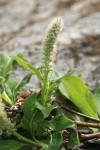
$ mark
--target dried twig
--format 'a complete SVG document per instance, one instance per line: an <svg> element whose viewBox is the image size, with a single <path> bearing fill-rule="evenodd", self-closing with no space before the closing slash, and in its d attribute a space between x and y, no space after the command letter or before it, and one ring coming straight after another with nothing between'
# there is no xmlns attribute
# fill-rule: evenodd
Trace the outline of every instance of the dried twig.
<svg viewBox="0 0 100 150"><path fill-rule="evenodd" d="M91 120L96 122L100 123L100 119L85 115L76 111L64 106L60 104L58 104L60 103L56 101L56 102L60 107L61 108L62 108L70 112L80 116ZM98 133L86 134L80 134L80 138L83 142L84 141L96 138L100 138L100 132L96 132ZM85 122L74 121L74 123L78 126L87 127L100 128L100 124L93 123L89 123Z"/></svg>
<svg viewBox="0 0 100 150"><path fill-rule="evenodd" d="M77 126L86 127L87 127L100 128L100 124L93 123L83 122L78 121L74 121L74 122Z"/></svg>
<svg viewBox="0 0 100 150"><path fill-rule="evenodd" d="M86 134L80 134L80 139L83 141L92 139L96 138L100 138L100 132L96 132L98 133Z"/></svg>
<svg viewBox="0 0 100 150"><path fill-rule="evenodd" d="M64 106L60 104L59 103L57 100L56 103L61 107L59 108L63 108L63 109L75 114L88 119L92 120L92 121L100 123L100 119L89 116L86 115L78 112L69 108Z"/></svg>

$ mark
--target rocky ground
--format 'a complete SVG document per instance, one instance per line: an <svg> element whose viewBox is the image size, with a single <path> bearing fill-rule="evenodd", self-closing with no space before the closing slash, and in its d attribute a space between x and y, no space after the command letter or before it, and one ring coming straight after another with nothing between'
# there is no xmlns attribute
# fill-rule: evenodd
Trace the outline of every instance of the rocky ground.
<svg viewBox="0 0 100 150"><path fill-rule="evenodd" d="M57 59L55 63L58 71L62 74L74 68L78 68L79 73L81 73L84 80L89 85L91 89L95 89L100 83L100 25L100 0L0 0L0 52L6 51L10 54L21 53L24 55L25 59L33 64L38 65L38 58L41 48L41 44L43 36L44 31L49 22L56 16L62 16L64 20L64 28L60 36L58 44L58 50ZM16 72L16 77L19 77L18 72ZM20 70L23 75L24 72Z"/></svg>
<svg viewBox="0 0 100 150"><path fill-rule="evenodd" d="M89 85L91 89L95 89L100 83L100 75L99 77L100 71L100 0L49 0L9 0L0 0L0 52L5 52L6 50L9 54L22 53L27 61L33 64L38 65L38 58L41 48L41 44L43 36L44 31L49 22L56 16L62 16L64 20L64 28L60 36L58 44L58 50L57 59L55 63L58 70L61 74L65 73L74 68L78 68L79 73L81 73L84 80ZM19 72L16 71L16 77L19 78ZM25 73L20 70L23 75Z"/></svg>
<svg viewBox="0 0 100 150"><path fill-rule="evenodd" d="M82 74L82 77L85 83L89 85L93 91L100 83L100 0L0 0L0 52L7 52L10 54L22 53L27 61L37 66L39 65L39 54L41 50L41 44L43 36L44 31L49 22L55 17L62 16L64 20L64 28L59 38L58 47L57 60L55 61L55 65L60 74L65 73L74 68L78 68L79 74ZM19 69L14 75L19 79L19 78L25 74L24 70ZM32 85L33 87L33 82Z"/></svg>

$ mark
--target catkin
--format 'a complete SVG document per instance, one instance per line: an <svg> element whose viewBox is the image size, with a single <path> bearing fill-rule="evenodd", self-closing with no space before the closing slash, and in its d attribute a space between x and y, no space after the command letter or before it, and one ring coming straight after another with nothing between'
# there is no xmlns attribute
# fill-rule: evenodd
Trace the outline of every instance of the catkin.
<svg viewBox="0 0 100 150"><path fill-rule="evenodd" d="M5 131L9 134L13 133L15 130L13 122L12 124L11 122L9 118L8 119L7 114L5 110L4 111L4 106L1 99L0 100L0 134L1 134Z"/></svg>
<svg viewBox="0 0 100 150"><path fill-rule="evenodd" d="M63 25L63 22L61 17L57 17L59 18L56 18L51 22L46 31L45 34L42 45L43 45L43 49L42 60L43 64L42 62L44 68L48 67L47 68L47 69L54 64L53 63L53 62L55 58L56 50L56 45L59 33L62 29Z"/></svg>

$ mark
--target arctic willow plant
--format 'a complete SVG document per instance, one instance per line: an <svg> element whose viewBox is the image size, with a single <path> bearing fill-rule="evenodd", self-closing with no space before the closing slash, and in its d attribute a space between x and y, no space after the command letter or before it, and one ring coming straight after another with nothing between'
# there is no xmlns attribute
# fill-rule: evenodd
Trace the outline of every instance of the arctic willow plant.
<svg viewBox="0 0 100 150"><path fill-rule="evenodd" d="M33 92L25 101L23 105L23 115L19 125L16 125L23 128L30 136L30 138L28 139L19 134L17 130L15 125L14 129L16 129L16 131L12 132L12 129L10 132L9 128L13 129L12 125L14 125L12 123L8 121L9 122L8 127L5 128L5 125L7 120L7 116L5 115L0 127L0 129L4 128L5 130L9 132L25 143L18 143L18 141L16 141L18 146L14 149L17 150L19 145L19 147L23 147L27 142L28 145L32 145L35 147L42 148L42 150L58 150L62 142L62 131L67 128L69 128L69 127L73 129L74 138L76 143L72 144L75 145L79 144L79 140L78 138L75 124L63 114L59 114L59 111L57 111L57 107L56 105L52 105L52 98L51 98L55 90L57 89L61 79L72 74L72 73L65 75L62 77L58 77L58 74L54 71L53 64L54 59L56 51L56 46L58 35L62 28L63 22L61 18L55 18L52 22L47 29L43 40L42 59L42 63L40 67L41 68L36 68L30 64L19 57L17 56L12 56L13 60L15 60L22 66L26 68L32 72L33 74L37 76L40 82L41 86L41 94L39 97L36 92ZM8 140L9 141L1 141L0 144L0 148L3 149L6 142L6 148L5 150L11 149L14 145L13 146L14 140L13 142ZM70 147L73 145L71 144L70 139L69 142ZM0 115L3 116L2 112Z"/></svg>
<svg viewBox="0 0 100 150"><path fill-rule="evenodd" d="M59 34L62 29L63 25L63 22L61 18L58 18L54 19L48 27L45 34L43 41L43 49L42 54L43 52L42 57L43 57L42 59L43 63L44 75L42 93L42 102L44 105L47 98L47 92L49 88L49 84L50 84L49 82L48 75L53 66L53 62L55 58L56 52L56 47L57 39Z"/></svg>
<svg viewBox="0 0 100 150"><path fill-rule="evenodd" d="M41 89L42 94L41 99L41 104L45 106L46 102L48 99L48 97L56 87L61 78L59 78L56 72L53 67L53 62L55 58L56 50L56 45L58 37L59 34L62 29L63 25L63 21L62 21L61 17L58 17L53 20L47 29L45 33L44 39L43 40L42 49L41 58L42 60L40 68L38 68L38 69L34 67L30 64L26 62L20 58L16 56L13 56L14 61L15 60L21 65L29 70L38 77L39 80L41 85ZM65 76L66 78L66 75Z"/></svg>

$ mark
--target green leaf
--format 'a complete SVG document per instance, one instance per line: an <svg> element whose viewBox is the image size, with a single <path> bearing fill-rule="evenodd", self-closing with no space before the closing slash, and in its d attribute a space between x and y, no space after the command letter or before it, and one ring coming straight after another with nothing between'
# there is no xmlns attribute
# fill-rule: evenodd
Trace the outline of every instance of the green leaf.
<svg viewBox="0 0 100 150"><path fill-rule="evenodd" d="M1 96L11 107L13 104L13 103L9 97L8 96L6 92L4 91Z"/></svg>
<svg viewBox="0 0 100 150"><path fill-rule="evenodd" d="M58 78L58 80L66 79L71 76L76 72L76 69L73 69L73 70L66 74Z"/></svg>
<svg viewBox="0 0 100 150"><path fill-rule="evenodd" d="M20 58L16 56L12 56L13 59L17 61L18 64L24 67L29 70L34 74L37 75L37 76L41 81L41 77L39 72L38 69L37 69L27 62Z"/></svg>
<svg viewBox="0 0 100 150"><path fill-rule="evenodd" d="M4 88L0 83L0 95L3 93L4 89Z"/></svg>
<svg viewBox="0 0 100 150"><path fill-rule="evenodd" d="M59 89L62 94L63 95L67 98L70 99L70 96L63 83L60 83L59 85Z"/></svg>
<svg viewBox="0 0 100 150"><path fill-rule="evenodd" d="M5 84L4 85L5 91L10 99L14 102L15 100L15 96L16 94L15 89L17 85L18 84L16 80L12 78L9 78Z"/></svg>
<svg viewBox="0 0 100 150"><path fill-rule="evenodd" d="M86 94L86 99L88 103L94 111L97 115L97 109L96 100L94 96L91 91L88 90Z"/></svg>
<svg viewBox="0 0 100 150"><path fill-rule="evenodd" d="M37 103L37 108L39 108L42 112L44 116L44 118L47 118L52 110L56 108L50 104L47 104L46 107L42 106L38 101Z"/></svg>
<svg viewBox="0 0 100 150"><path fill-rule="evenodd" d="M10 63L11 59L9 55L7 53L3 53L1 54L0 55L0 63L4 64L2 65L5 66Z"/></svg>
<svg viewBox="0 0 100 150"><path fill-rule="evenodd" d="M0 68L1 72L0 70L1 76L6 77L12 70L12 62L10 56L6 53L2 53L4 54L0 54Z"/></svg>
<svg viewBox="0 0 100 150"><path fill-rule="evenodd" d="M16 87L15 89L16 91L20 91L20 89L24 87L27 83L29 83L30 80L32 76L32 73L28 73L28 74L24 76L24 77L21 81Z"/></svg>
<svg viewBox="0 0 100 150"><path fill-rule="evenodd" d="M54 131L61 131L67 128L71 128L76 126L75 125L72 121L62 114L60 114L58 115L51 120L48 125L49 128Z"/></svg>
<svg viewBox="0 0 100 150"><path fill-rule="evenodd" d="M23 116L22 120L22 124L25 129L29 131L33 134L34 126L44 120L44 116L42 112L37 106L37 104L36 93L34 93L30 95L25 101L23 105L24 118Z"/></svg>
<svg viewBox="0 0 100 150"><path fill-rule="evenodd" d="M49 76L50 84L48 91L48 94L49 96L52 95L53 92L58 89L60 82L62 79L65 79L72 75L73 75L76 70L75 68L73 71L72 69L72 71L68 73L63 76L59 77L56 71L53 71L49 72Z"/></svg>
<svg viewBox="0 0 100 150"><path fill-rule="evenodd" d="M48 92L48 96L50 96L58 89L60 81L59 83L59 81L55 81L55 82L51 84L47 92Z"/></svg>
<svg viewBox="0 0 100 150"><path fill-rule="evenodd" d="M27 144L13 140L3 140L5 141L0 141L0 150L18 150L22 147L27 145L29 144Z"/></svg>
<svg viewBox="0 0 100 150"><path fill-rule="evenodd" d="M35 92L31 94L25 101L23 105L24 118L25 116L27 119L27 120L31 121L32 119L37 122L41 122L39 121L43 120L44 116L43 118L43 113L41 111L37 106L37 102L36 93ZM39 116L38 114L39 112Z"/></svg>
<svg viewBox="0 0 100 150"><path fill-rule="evenodd" d="M5 81L5 78L1 76L1 69L0 71L0 83Z"/></svg>
<svg viewBox="0 0 100 150"><path fill-rule="evenodd" d="M5 90L9 98L12 99L13 102L15 102L16 98L18 94L18 93L21 89L22 88L29 82L32 75L32 73L29 73L26 75L25 76L22 80L22 82L21 80L19 84L15 79L11 78L10 77L4 85Z"/></svg>
<svg viewBox="0 0 100 150"><path fill-rule="evenodd" d="M50 139L50 144L48 148L48 150L58 150L62 142L62 137L60 132L57 132L53 134L51 140Z"/></svg>
<svg viewBox="0 0 100 150"><path fill-rule="evenodd" d="M93 95L89 90L89 89L78 76L69 76L68 78L64 79L61 80L63 85L60 85L59 88L60 92L71 101L76 105L81 112L87 115L95 117L98 117L97 112L97 108L94 96Z"/></svg>
<svg viewBox="0 0 100 150"><path fill-rule="evenodd" d="M57 72L53 70L54 71L49 71L48 78L49 78L49 82L55 82L58 78L59 77Z"/></svg>
<svg viewBox="0 0 100 150"><path fill-rule="evenodd" d="M32 93L28 98L26 98L25 102L24 100L23 109L24 117L27 118L28 121L30 121L34 111L34 108L36 104L36 93Z"/></svg>
<svg viewBox="0 0 100 150"><path fill-rule="evenodd" d="M30 122L26 119L28 118L23 117L21 121L22 127L32 135L34 136L34 133L37 128L37 124L34 123L36 122Z"/></svg>
<svg viewBox="0 0 100 150"><path fill-rule="evenodd" d="M97 110L100 117L100 87L98 87L95 91L94 95L96 100L97 108Z"/></svg>
<svg viewBox="0 0 100 150"><path fill-rule="evenodd" d="M74 146L78 146L80 143L78 133L76 129L74 128L72 132L68 141L68 145L67 143L68 148L73 148Z"/></svg>
<svg viewBox="0 0 100 150"><path fill-rule="evenodd" d="M14 91L17 85L18 84L16 80L12 78L9 78L6 83L11 91Z"/></svg>

